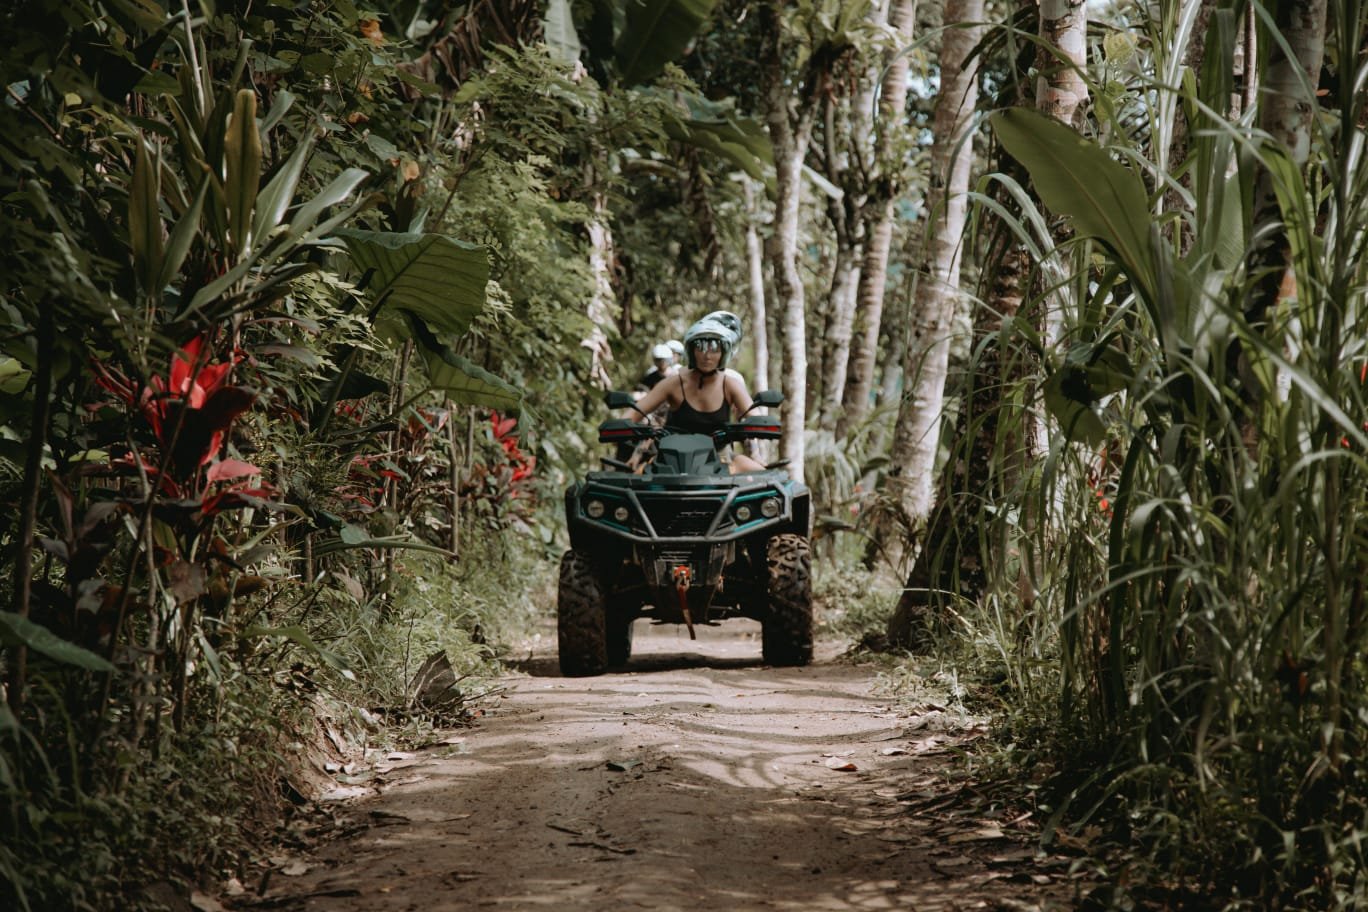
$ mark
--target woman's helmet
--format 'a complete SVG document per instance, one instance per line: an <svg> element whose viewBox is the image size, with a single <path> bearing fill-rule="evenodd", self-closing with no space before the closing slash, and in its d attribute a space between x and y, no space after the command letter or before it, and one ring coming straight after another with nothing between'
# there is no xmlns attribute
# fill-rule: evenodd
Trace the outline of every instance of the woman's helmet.
<svg viewBox="0 0 1368 912"><path fill-rule="evenodd" d="M683 360L685 356L685 346L681 341L674 339L670 339L665 343L670 349L674 355L676 360Z"/></svg>
<svg viewBox="0 0 1368 912"><path fill-rule="evenodd" d="M672 361L674 356L672 348L667 343L658 343L651 348L651 357L653 361L657 361L661 360L668 361Z"/></svg>
<svg viewBox="0 0 1368 912"><path fill-rule="evenodd" d="M733 314L723 311L707 315L689 327L684 336L688 367L693 369L697 368L694 346L695 340L716 339L720 344L720 357L718 370L725 370L731 356L740 340L740 320ZM718 319L719 315L730 319Z"/></svg>
<svg viewBox="0 0 1368 912"><path fill-rule="evenodd" d="M733 345L738 347L743 339L743 327L740 318L732 312L723 310L718 310L705 315L701 320L713 320L729 328L735 336Z"/></svg>

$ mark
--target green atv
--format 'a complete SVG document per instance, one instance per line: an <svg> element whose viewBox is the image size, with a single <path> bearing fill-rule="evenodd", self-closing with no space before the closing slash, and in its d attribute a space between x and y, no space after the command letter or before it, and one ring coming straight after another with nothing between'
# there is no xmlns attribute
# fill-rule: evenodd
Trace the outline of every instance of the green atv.
<svg viewBox="0 0 1368 912"><path fill-rule="evenodd" d="M593 471L566 491L565 505L571 547L561 560L558 600L559 668L567 676L597 675L631 657L633 621L644 616L658 623L686 624L692 639L696 625L712 625L731 617L750 617L762 623L762 657L769 665L807 665L812 658L813 630L809 553L810 497L808 487L789 478L778 463L756 473L732 475L718 457L717 447L739 440L779 438L781 427L777 417L745 416L712 435L673 432L644 422L613 418L599 425L599 442L629 447L654 440L656 455L639 475L623 459L604 457L605 470ZM605 398L609 408L636 408L630 393L611 391ZM755 406L779 406L783 395L774 391L756 394Z"/></svg>

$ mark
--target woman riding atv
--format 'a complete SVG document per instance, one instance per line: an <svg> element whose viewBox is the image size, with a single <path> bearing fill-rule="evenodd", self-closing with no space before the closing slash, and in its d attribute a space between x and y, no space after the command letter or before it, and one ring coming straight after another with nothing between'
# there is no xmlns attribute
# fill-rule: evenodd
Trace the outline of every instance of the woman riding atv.
<svg viewBox="0 0 1368 912"><path fill-rule="evenodd" d="M727 311L716 311L705 316L690 327L683 338L688 367L654 385L635 405L643 414L650 414L663 403L670 409L665 429L684 433L711 434L731 421L733 413L740 416L752 408L752 399L740 374L726 369L728 362L741 340L742 329L739 317ZM735 454L728 463L730 473L735 474L763 471L763 465L745 454ZM727 461L725 452L719 450L719 457Z"/></svg>

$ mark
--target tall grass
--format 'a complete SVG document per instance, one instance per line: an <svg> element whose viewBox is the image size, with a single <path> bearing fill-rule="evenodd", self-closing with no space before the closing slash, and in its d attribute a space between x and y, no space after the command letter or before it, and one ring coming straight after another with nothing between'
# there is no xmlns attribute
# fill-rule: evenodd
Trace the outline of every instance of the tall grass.
<svg viewBox="0 0 1368 912"><path fill-rule="evenodd" d="M1042 254L1064 264L1083 294L1064 317L1064 336L1042 387L1056 419L1048 457L1017 496L1045 521L1019 527L1019 545L1032 555L1034 598L1022 601L1015 581L999 571L982 603L1004 615L993 622L1016 681L1053 679L1062 781L1072 782L1056 819L1062 825L1101 824L1216 906L1360 908L1368 899L1363 846L1368 836L1368 787L1361 764L1368 699L1363 653L1368 626L1364 589L1368 565L1368 364L1364 258L1368 173L1364 160L1364 18L1358 3L1336 4L1327 60L1343 90L1320 101L1311 161L1304 169L1228 107L1237 16L1217 10L1207 31L1205 84L1181 78L1180 62L1194 33L1175 3L1147 27L1127 85L1095 85L1099 133L1113 165L1095 172L1121 184L1143 173L1151 207L1145 217L1148 247L1092 230L1103 242L1073 241ZM1259 298L1269 283L1260 249L1285 236L1291 268L1276 299ZM1259 175L1273 178L1281 222L1256 224L1249 202ZM1191 138L1183 161L1165 162L1178 111L1185 111ZM1067 201L1050 205L1085 229L1087 212ZM1038 187L1052 178L1049 162L1027 162ZM1082 443L1094 419L1101 437ZM1057 655L1057 675L1039 660Z"/></svg>

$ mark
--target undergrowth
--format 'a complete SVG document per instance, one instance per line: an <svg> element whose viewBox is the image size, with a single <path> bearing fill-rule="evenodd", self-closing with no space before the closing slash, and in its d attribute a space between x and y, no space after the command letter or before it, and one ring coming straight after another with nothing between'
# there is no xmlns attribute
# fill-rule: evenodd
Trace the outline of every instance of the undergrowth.
<svg viewBox="0 0 1368 912"><path fill-rule="evenodd" d="M293 805L309 799L294 783L308 781L298 773L316 760L310 749L322 727L358 732L372 744L415 744L439 727L464 724L493 686L501 654L526 634L536 613L532 585L552 569L539 550L524 551L515 536L474 536L459 564L424 554L398 560L391 598L357 601L324 584L300 594L303 636L275 638L240 654L221 648L214 674L199 668L182 732L166 732L154 757L130 751L114 736L82 730L61 708L70 695L55 684L31 706L33 723L21 728L0 708L0 908L36 910L160 909L162 894L146 887L166 881L179 896L203 882L237 876L245 880L253 854ZM455 685L431 705L418 698L416 676L424 661L440 653L448 660Z"/></svg>
<svg viewBox="0 0 1368 912"><path fill-rule="evenodd" d="M900 591L900 585L885 573L867 569L855 560L843 554L833 558L813 561L813 599L817 607L816 618L821 632L849 640L856 644L873 642L881 638Z"/></svg>

